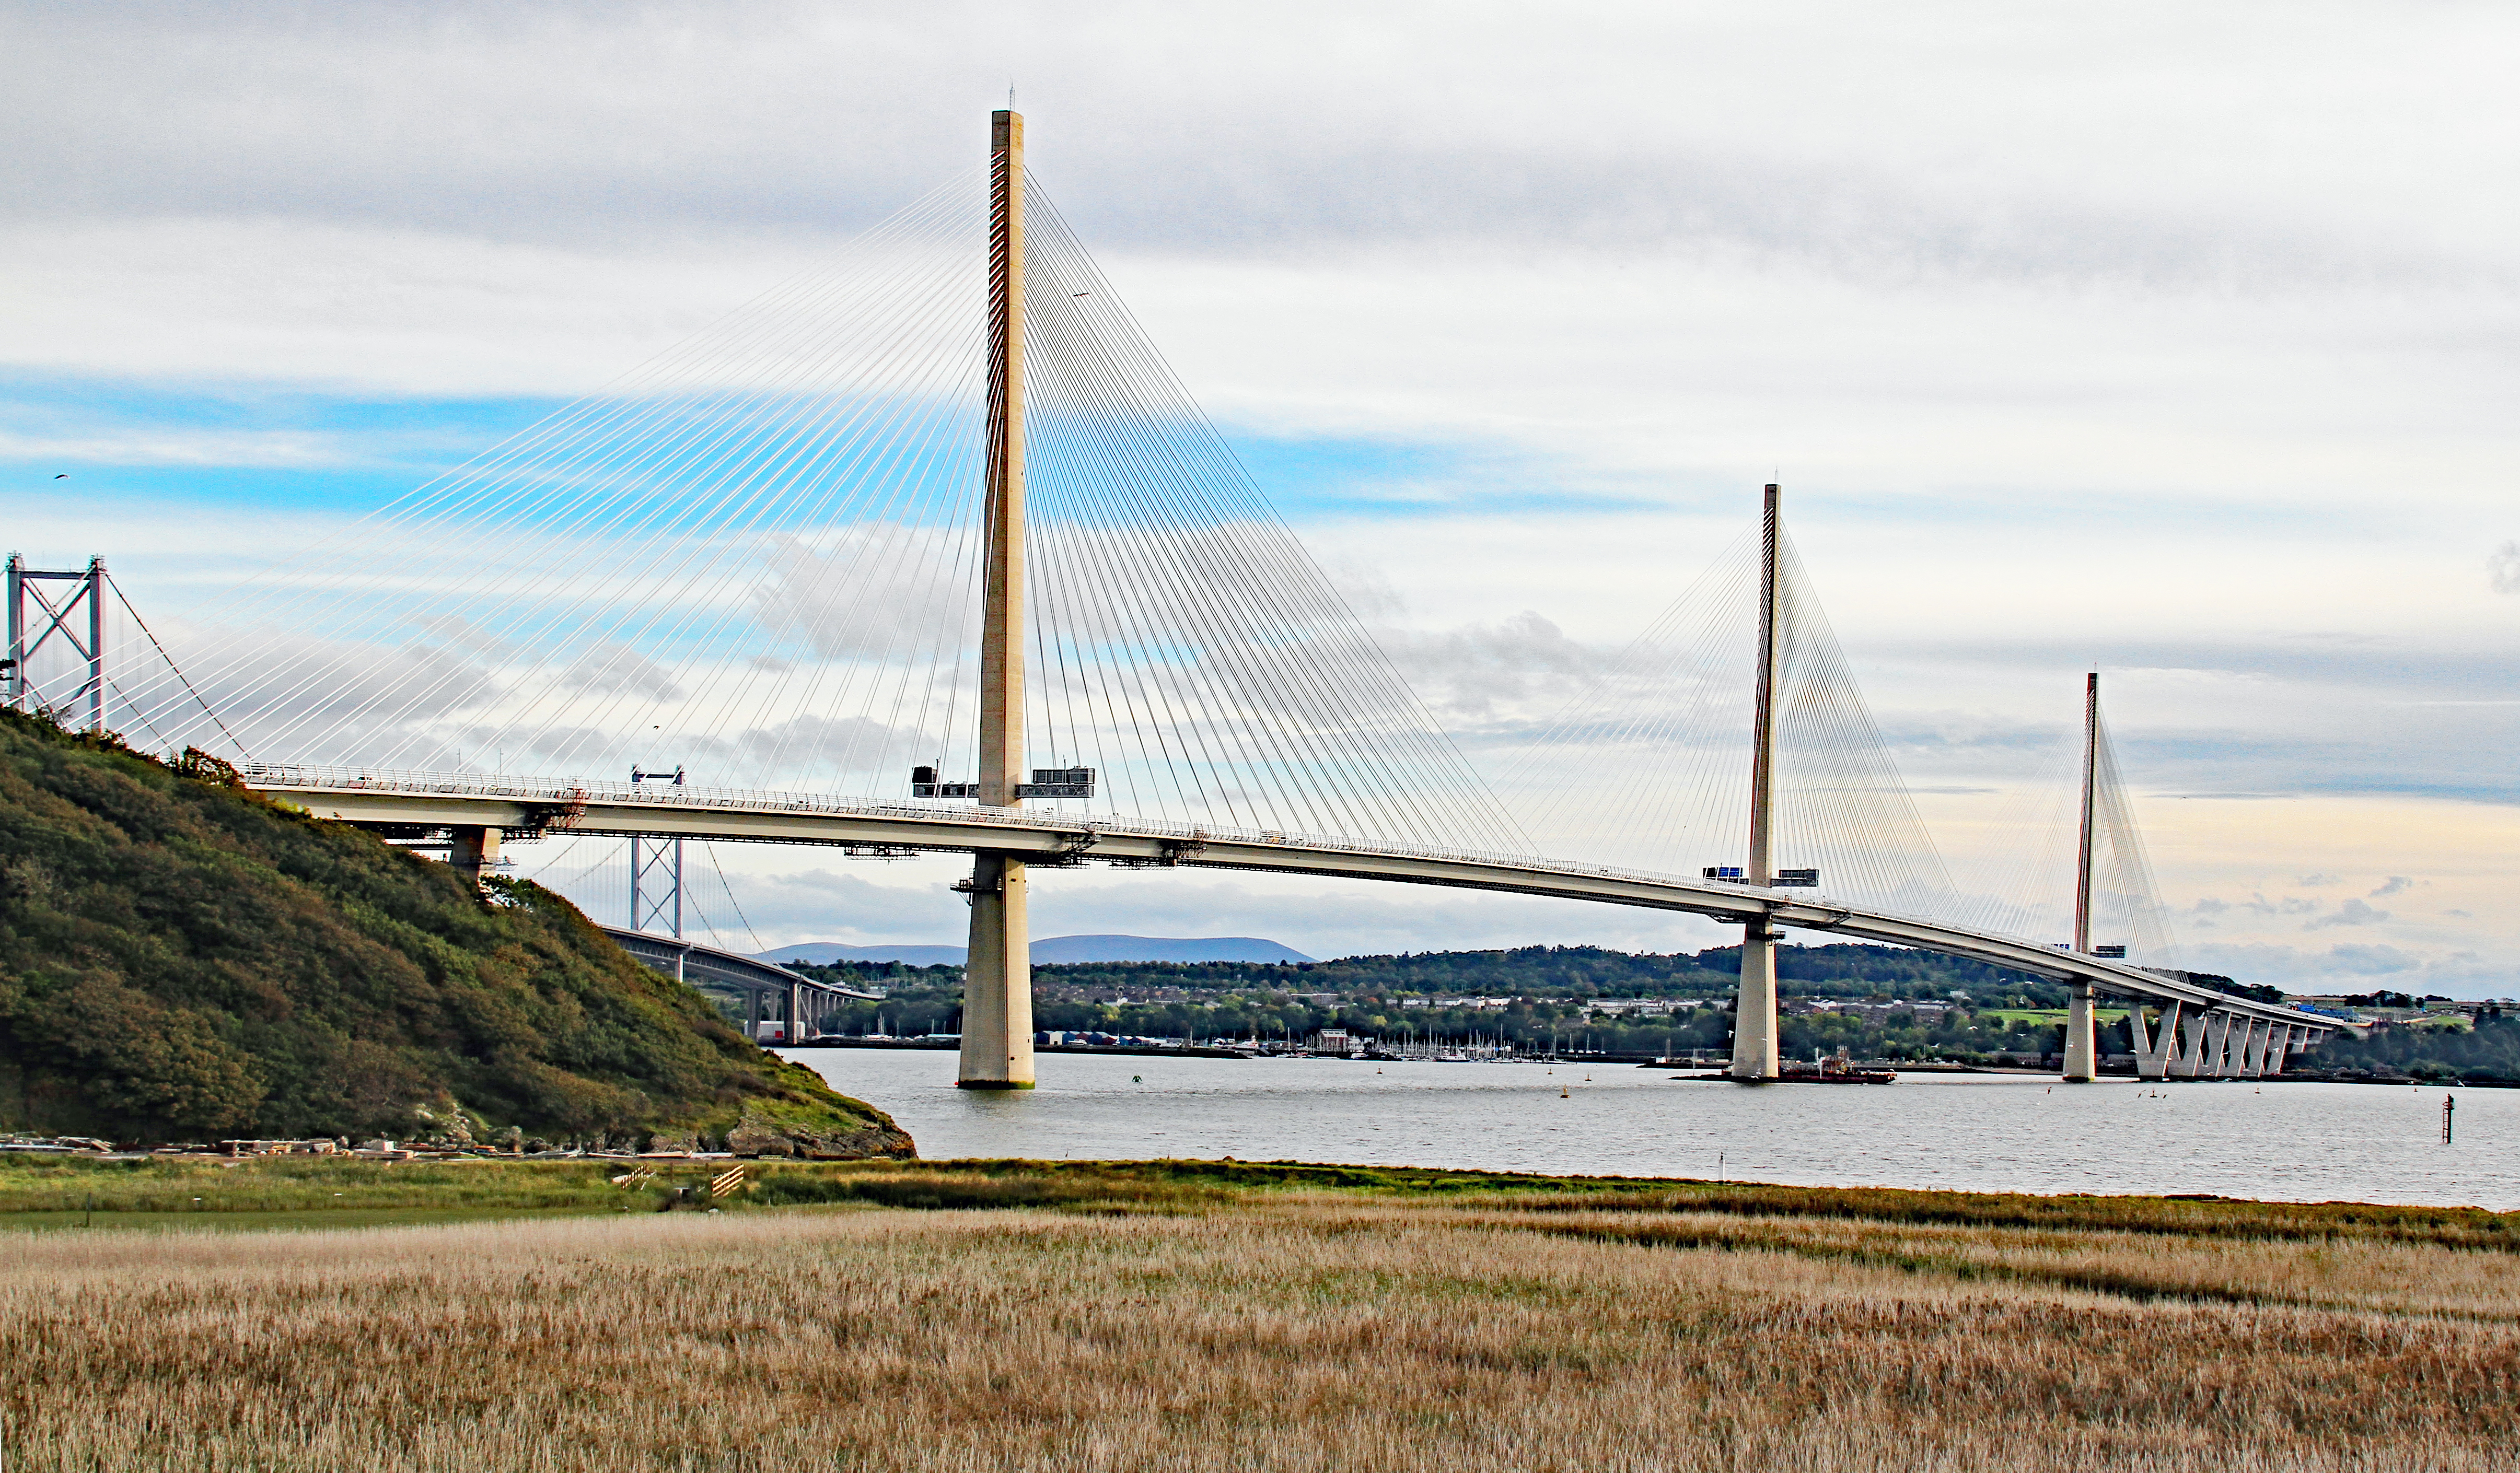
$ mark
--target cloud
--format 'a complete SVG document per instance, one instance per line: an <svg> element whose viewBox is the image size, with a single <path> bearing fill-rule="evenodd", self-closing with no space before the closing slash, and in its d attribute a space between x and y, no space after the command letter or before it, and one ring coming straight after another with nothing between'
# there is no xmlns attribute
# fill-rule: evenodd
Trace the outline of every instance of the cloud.
<svg viewBox="0 0 2520 1473"><path fill-rule="evenodd" d="M2416 969L2421 964L2418 959L2395 947L2383 945L2340 945L2332 948L2325 959L2329 969L2359 975L2394 974Z"/></svg>
<svg viewBox="0 0 2520 1473"><path fill-rule="evenodd" d="M2341 883L2341 876L2328 873L2314 873L2301 876L2296 880L2297 884L2306 888L2317 888Z"/></svg>
<svg viewBox="0 0 2520 1473"><path fill-rule="evenodd" d="M656 701L677 701L686 694L663 666L632 647L616 642L604 642L583 651L559 677L557 684L570 691L600 695L636 694Z"/></svg>
<svg viewBox="0 0 2520 1473"><path fill-rule="evenodd" d="M2410 981L2432 990L2478 996L2477 990L2508 979L2456 954L2430 955L2383 944L2337 944L2322 952L2307 952L2288 946L2265 943L2213 943L2195 948L2189 965L2249 981L2272 983L2294 993L2359 989L2366 978L2383 975L2421 974Z"/></svg>
<svg viewBox="0 0 2520 1473"><path fill-rule="evenodd" d="M1492 623L1474 623L1427 632L1386 626L1373 632L1402 674L1436 713L1451 724L1476 726L1506 714L1545 717L1585 685L1603 663L1603 654L1567 637L1556 623L1528 608Z"/></svg>
<svg viewBox="0 0 2520 1473"><path fill-rule="evenodd" d="M145 426L77 434L30 434L0 430L0 461L122 466L286 469L300 469L337 467L361 461L365 456L343 437L284 430L260 431L188 430L172 427Z"/></svg>
<svg viewBox="0 0 2520 1473"><path fill-rule="evenodd" d="M2495 593L2502 595L2520 594L2520 542L2507 541L2486 560L2490 584Z"/></svg>
<svg viewBox="0 0 2520 1473"><path fill-rule="evenodd" d="M2402 875L2393 875L2388 877L2385 883L2367 893L2368 898L2385 898L2406 892L2414 887L2414 882L2410 877Z"/></svg>
<svg viewBox="0 0 2520 1473"><path fill-rule="evenodd" d="M1037 16L972 3L927 6L917 23L775 0L736 0L696 28L664 9L549 4L348 8L310 23L296 6L235 3L138 22L108 8L57 8L8 24L10 155L0 178L17 212L174 215L224 212L244 199L299 218L547 240L720 229L759 232L863 223L870 199L903 195L974 157L975 113L1010 71L1029 77L1042 170L1095 204L1097 223L1126 239L1212 251L1506 237L1522 245L1735 253L1896 280L1937 273L2087 283L2426 282L2474 271L2452 238L2377 228L2404 188L2379 166L2405 150L2396 131L2339 135L2305 116L2342 189L2303 199L2292 160L2247 127L2259 111L2306 106L2270 83L2233 98L2200 87L2166 101L2111 24L2071 25L2082 65L2056 66L2053 33L1952 53L1915 40L1968 26L1973 9L1930 6L1912 30L1853 8L1754 19L1606 9L1562 15L1540 45L1514 10L1400 5L1370 25L1329 5L1289 5L1271 14L1136 4ZM2294 37L2269 50L2263 28L2247 33L2280 78L2360 69L2344 38ZM1745 149L1732 127L1782 83L1800 105ZM2462 96L2460 67L2395 55L2396 66L2423 69L2442 108ZM1232 68L1182 65L1184 55L1233 55ZM1343 43L1329 50L1299 40L1335 27ZM2138 189L2144 163L2178 182ZM1466 86L1485 106L1446 106ZM1938 104L1966 90L1977 108Z"/></svg>
<svg viewBox="0 0 2520 1473"><path fill-rule="evenodd" d="M2348 897L2334 914L2320 916L2305 923L2302 929L2309 930L2345 926L2358 926L2388 921L2391 913L2368 906L2361 899Z"/></svg>

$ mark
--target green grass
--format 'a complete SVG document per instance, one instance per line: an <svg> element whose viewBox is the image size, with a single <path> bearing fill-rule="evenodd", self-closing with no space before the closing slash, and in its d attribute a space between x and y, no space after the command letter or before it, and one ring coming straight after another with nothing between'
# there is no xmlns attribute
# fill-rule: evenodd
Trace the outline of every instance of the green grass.
<svg viewBox="0 0 2520 1473"><path fill-rule="evenodd" d="M1985 1008L1976 1011L1975 1017L1999 1020L2005 1022L2022 1021L2044 1025L2058 1025L2067 1021L2066 1009L2019 1008ZM2098 1007L2092 1012L2095 1023L2105 1025L2121 1021L2126 1017L2126 1009Z"/></svg>
<svg viewBox="0 0 2520 1473"><path fill-rule="evenodd" d="M654 1205L657 1195L611 1186L608 1177L631 1169L621 1162L523 1161L382 1162L316 1157L215 1161L159 1159L133 1162L0 1158L0 1220L41 1220L89 1214L160 1222L226 1218L269 1221L280 1218L347 1223L353 1214L435 1214L432 1220L617 1210L627 1198L640 1197ZM658 1163L676 1168L660 1172L649 1188L698 1184L710 1175L709 1163Z"/></svg>
<svg viewBox="0 0 2520 1473"><path fill-rule="evenodd" d="M492 1207L382 1208L279 1211L224 1208L210 1211L176 1212L83 1210L0 1212L0 1230L48 1231L93 1229L178 1231L322 1230L425 1226L549 1217L600 1215L607 1207L525 1210ZM631 1202L608 1204L615 1213L631 1210Z"/></svg>
<svg viewBox="0 0 2520 1473"><path fill-rule="evenodd" d="M1505 1207L1579 1218L1589 1213L1683 1212L1986 1228L2093 1229L2197 1237L2419 1242L2468 1249L2520 1251L2520 1216L2470 1209L2346 1203L2301 1204L2203 1197L2076 1196L1795 1186L1674 1179L1559 1177L1415 1168L1207 1161L1055 1162L1011 1159L933 1162L745 1162L748 1188L722 1204L730 1211L851 1208L907 1210L1034 1208L1111 1213L1194 1214L1299 1193L1330 1193L1366 1199ZM80 1225L164 1228L328 1228L665 1211L679 1188L698 1188L729 1163L658 1161L654 1178L626 1190L608 1180L631 1168L621 1161L491 1161L384 1163L298 1157L223 1164L157 1160L132 1163L0 1160L0 1228L44 1228Z"/></svg>

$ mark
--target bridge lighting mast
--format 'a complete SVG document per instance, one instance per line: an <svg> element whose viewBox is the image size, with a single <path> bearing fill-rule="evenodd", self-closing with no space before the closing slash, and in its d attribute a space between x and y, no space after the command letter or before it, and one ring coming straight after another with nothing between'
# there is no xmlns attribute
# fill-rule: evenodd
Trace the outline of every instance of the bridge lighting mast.
<svg viewBox="0 0 2520 1473"><path fill-rule="evenodd" d="M2080 820L2072 950L2079 956L2092 956L2091 922L2094 860L2098 740L2098 672L2088 673L2084 726L2085 746L2080 798ZM2089 979L2079 978L2071 981L2062 1076L2065 1082L2092 1082L2096 1076L2096 1048L2092 991Z"/></svg>
<svg viewBox="0 0 2520 1473"><path fill-rule="evenodd" d="M983 806L1012 807L1021 802L1023 749L1024 552L1024 177L1022 117L1010 109L992 113L989 336L990 350L987 415L985 592L981 641L979 761L974 797ZM1025 863L1013 855L981 851L974 855L958 1085L967 1089L1031 1089L1034 1084Z"/></svg>
<svg viewBox="0 0 2520 1473"><path fill-rule="evenodd" d="M1745 883L1762 887L1772 886L1772 820L1775 769L1775 707L1780 665L1781 586L1778 578L1780 487L1771 482L1764 489L1757 679L1755 684L1749 840ZM1747 1081L1772 1080L1779 1074L1775 933L1764 910L1744 924L1731 1077Z"/></svg>

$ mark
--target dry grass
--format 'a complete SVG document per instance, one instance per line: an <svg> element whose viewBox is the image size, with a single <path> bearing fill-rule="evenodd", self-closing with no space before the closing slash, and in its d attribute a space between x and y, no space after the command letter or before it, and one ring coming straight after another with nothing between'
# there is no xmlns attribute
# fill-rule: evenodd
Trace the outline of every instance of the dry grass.
<svg viewBox="0 0 2520 1473"><path fill-rule="evenodd" d="M2505 1467L2520 1389L2520 1268L2508 1254L2375 1238L2311 1241L1663 1211L1278 1191L1154 1213L908 1212L853 1208L569 1219L341 1232L16 1234L0 1239L0 1428L13 1473L30 1469L2478 1469Z"/></svg>

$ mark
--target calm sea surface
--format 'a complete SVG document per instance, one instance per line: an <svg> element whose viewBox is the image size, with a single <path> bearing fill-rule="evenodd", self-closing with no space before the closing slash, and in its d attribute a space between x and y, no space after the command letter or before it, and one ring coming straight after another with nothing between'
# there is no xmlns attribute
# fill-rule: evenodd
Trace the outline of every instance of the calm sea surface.
<svg viewBox="0 0 2520 1473"><path fill-rule="evenodd" d="M1318 1059L1231 1060L1044 1054L1035 1092L959 1092L953 1052L808 1049L787 1054L894 1116L929 1159L1012 1156L1082 1159L1171 1157L1413 1165L1565 1174L1716 1178L1793 1183L2105 1193L2211 1192L2234 1196L2520 1208L2520 1091L2245 1082L2064 1086L2025 1075L1907 1076L1887 1087L1782 1086L1752 1090L1720 1082L1674 1081L1668 1069L1526 1063L1371 1063ZM2457 1099L2455 1143L2440 1143L2444 1096Z"/></svg>

